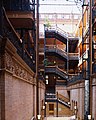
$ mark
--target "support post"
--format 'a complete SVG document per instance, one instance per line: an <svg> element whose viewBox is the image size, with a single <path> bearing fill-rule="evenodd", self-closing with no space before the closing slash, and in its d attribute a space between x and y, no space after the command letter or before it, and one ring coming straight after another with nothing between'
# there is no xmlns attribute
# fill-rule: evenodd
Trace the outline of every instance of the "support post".
<svg viewBox="0 0 96 120"><path fill-rule="evenodd" d="M39 0L37 0L36 13L37 11L36 16L37 20L36 27L36 81L37 85L36 94L36 100L37 106L36 106L37 120L38 120L39 110L39 92L38 85L39 87L38 83L39 85L38 81L39 83L38 78L38 59L39 55L38 53L39 51L38 49L39 45L38 47L39 39Z"/></svg>
<svg viewBox="0 0 96 120"><path fill-rule="evenodd" d="M85 66L88 67L86 66L90 67L86 70L88 71L89 68L89 74L86 72L86 75L87 73L85 80L86 78L85 83L85 101L84 105L85 103L84 108L84 113L85 111L84 116L84 120L88 120L88 116L90 115L92 119L92 0L90 0L90 5L89 12L90 10L89 21L89 55L87 63L89 64ZM83 23L84 21L84 15L83 14L85 13L82 12L82 20L83 18L82 23L85 24ZM82 36L84 31L84 29L82 32ZM83 0L83 4L84 6L84 2ZM85 36L81 37L84 39L83 37ZM84 25L82 26L84 27ZM83 41L84 43L84 40Z"/></svg>
<svg viewBox="0 0 96 120"><path fill-rule="evenodd" d="M90 32L89 39L89 68L90 66L89 73L90 73L89 76L89 113L91 116L92 119L92 0L90 0L90 11L89 24L89 34Z"/></svg>
<svg viewBox="0 0 96 120"><path fill-rule="evenodd" d="M67 35L67 75L68 75L69 67L69 40ZM68 77L69 77L70 76L68 76Z"/></svg>
<svg viewBox="0 0 96 120"><path fill-rule="evenodd" d="M3 8L2 10L3 4L3 0L1 0L0 3L0 35L3 36Z"/></svg>
<svg viewBox="0 0 96 120"><path fill-rule="evenodd" d="M57 110L56 108L57 111L56 112L57 114L56 114L58 118L58 92L57 93L57 100L56 104L57 108L56 106Z"/></svg>
<svg viewBox="0 0 96 120"><path fill-rule="evenodd" d="M44 104L45 104L44 116L45 118L46 116L46 111L47 107L47 103L46 100Z"/></svg>

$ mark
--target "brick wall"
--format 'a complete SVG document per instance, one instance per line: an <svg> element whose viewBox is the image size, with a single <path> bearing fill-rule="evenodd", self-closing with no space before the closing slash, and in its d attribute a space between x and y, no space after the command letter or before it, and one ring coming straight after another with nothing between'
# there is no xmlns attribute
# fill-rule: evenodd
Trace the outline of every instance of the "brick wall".
<svg viewBox="0 0 96 120"><path fill-rule="evenodd" d="M8 120L31 120L31 119L33 115L33 85L21 80L17 78L12 76L10 73L6 73L5 82L5 119Z"/></svg>
<svg viewBox="0 0 96 120"><path fill-rule="evenodd" d="M0 71L0 107L0 112L1 112L0 116L0 120L31 120L31 119L34 115L36 118L36 104L37 106L36 99L36 79L34 78L35 74L34 73L28 66L20 57L16 52L16 48L11 44L9 40L6 39L6 44L3 55L4 56L3 58L5 59L1 60L0 58L0 66L3 61L4 63L3 70ZM39 92L40 90L42 94L39 95L41 95L40 100L41 102L41 99L44 99L44 85L42 81L40 83L40 87L41 85ZM1 65L0 67L1 69ZM1 111L2 109L2 113Z"/></svg>
<svg viewBox="0 0 96 120"><path fill-rule="evenodd" d="M43 82L41 81L39 81L39 103L40 107L39 105L39 110L40 116L42 113L42 109L44 105L45 97L45 86Z"/></svg>
<svg viewBox="0 0 96 120"><path fill-rule="evenodd" d="M59 95L60 94L69 99L68 92L67 91L67 87L65 86L58 86L60 85L56 86L56 93L57 91Z"/></svg>
<svg viewBox="0 0 96 120"><path fill-rule="evenodd" d="M95 120L96 118L96 78L94 76L93 81L93 89L92 94L93 92L92 98L92 102L93 100L92 105L92 116L94 119Z"/></svg>
<svg viewBox="0 0 96 120"><path fill-rule="evenodd" d="M84 119L84 83L77 83L79 84L72 85L67 89L70 89L70 98L71 106L71 110L73 110L73 114L75 114L74 106L77 104L77 113L76 113L79 119L82 120Z"/></svg>
<svg viewBox="0 0 96 120"><path fill-rule="evenodd" d="M5 120L5 76L4 78L5 74L4 69L5 68L4 63L5 65L5 59L4 52L5 48L6 40L3 40L3 43L1 38L0 37L0 120Z"/></svg>

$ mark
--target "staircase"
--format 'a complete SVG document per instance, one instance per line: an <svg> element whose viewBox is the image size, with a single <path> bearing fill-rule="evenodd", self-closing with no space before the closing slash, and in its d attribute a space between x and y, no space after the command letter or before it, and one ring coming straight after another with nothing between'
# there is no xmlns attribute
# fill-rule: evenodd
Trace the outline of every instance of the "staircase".
<svg viewBox="0 0 96 120"><path fill-rule="evenodd" d="M45 68L45 72L48 73L52 73L56 74L62 78L62 79L67 80L68 77L66 72L56 66L48 66Z"/></svg>
<svg viewBox="0 0 96 120"><path fill-rule="evenodd" d="M48 93L46 93L46 101L49 102L57 102L69 108L70 108L70 104L69 106L68 102L65 101L58 97L58 98L57 100L56 94Z"/></svg>
<svg viewBox="0 0 96 120"><path fill-rule="evenodd" d="M47 53L54 53L65 59L72 60L79 60L79 54L77 53L68 53L64 50L59 48L58 46L52 45L46 45L45 48L46 46L45 51Z"/></svg>
<svg viewBox="0 0 96 120"><path fill-rule="evenodd" d="M55 28L54 26L49 28L47 26L45 29L45 34L46 38L55 38L59 40L65 44L67 44L67 40L68 38L70 42L70 40L76 41L74 40L78 41L78 38L76 37L74 37L74 35L69 34L58 27L56 26Z"/></svg>
<svg viewBox="0 0 96 120"><path fill-rule="evenodd" d="M61 115L62 117L65 116L63 117L67 116L68 117L73 115L73 112L70 108L70 104L67 104L69 103L65 101L68 100L69 102L68 98L67 98L63 96L61 100L61 98L59 98L60 95L58 93L58 97L57 96L56 94L48 93L46 93L46 102L49 104L54 104L54 108L55 108L53 111L54 114L56 108L57 111L57 105L58 107L58 114L59 118ZM52 115L55 116L56 116L56 112L55 114ZM63 100L63 98L64 98L64 99ZM48 106L47 107L48 109ZM49 116L50 116L50 115L49 114Z"/></svg>

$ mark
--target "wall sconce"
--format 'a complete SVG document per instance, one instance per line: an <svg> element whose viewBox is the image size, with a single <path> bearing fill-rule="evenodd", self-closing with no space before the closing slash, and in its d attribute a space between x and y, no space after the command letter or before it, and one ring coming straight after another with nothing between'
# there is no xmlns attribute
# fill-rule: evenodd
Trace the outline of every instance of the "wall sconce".
<svg viewBox="0 0 96 120"><path fill-rule="evenodd" d="M46 84L48 84L48 80L46 80Z"/></svg>
<svg viewBox="0 0 96 120"><path fill-rule="evenodd" d="M47 102L44 103L47 105Z"/></svg>
<svg viewBox="0 0 96 120"><path fill-rule="evenodd" d="M55 79L56 79L55 75L54 78Z"/></svg>
<svg viewBox="0 0 96 120"><path fill-rule="evenodd" d="M68 105L70 105L70 102L68 102Z"/></svg>
<svg viewBox="0 0 96 120"><path fill-rule="evenodd" d="M48 75L45 76L46 80L46 84L48 84Z"/></svg>
<svg viewBox="0 0 96 120"><path fill-rule="evenodd" d="M88 115L88 120L91 120L91 115Z"/></svg>
<svg viewBox="0 0 96 120"><path fill-rule="evenodd" d="M37 115L38 120L40 120L41 116L42 115Z"/></svg>
<svg viewBox="0 0 96 120"><path fill-rule="evenodd" d="M77 108L77 106L74 106L74 110L78 109Z"/></svg>
<svg viewBox="0 0 96 120"><path fill-rule="evenodd" d="M48 79L48 75L46 75L45 78Z"/></svg>
<svg viewBox="0 0 96 120"><path fill-rule="evenodd" d="M56 64L56 61L54 61L54 64Z"/></svg>
<svg viewBox="0 0 96 120"><path fill-rule="evenodd" d="M43 106L43 111L45 108L45 106Z"/></svg>

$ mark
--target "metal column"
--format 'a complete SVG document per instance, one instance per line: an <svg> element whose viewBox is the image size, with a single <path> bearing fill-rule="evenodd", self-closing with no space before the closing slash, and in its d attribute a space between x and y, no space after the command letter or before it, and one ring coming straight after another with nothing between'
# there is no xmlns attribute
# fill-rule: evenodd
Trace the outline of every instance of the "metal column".
<svg viewBox="0 0 96 120"><path fill-rule="evenodd" d="M90 0L90 7L89 12L90 10L89 23L89 31L88 29L89 33L88 32L89 39L89 43L86 43L85 39L86 41L86 39L84 35L84 6L88 6L88 3L85 3L85 1L83 1L82 10L82 71L83 77L85 80L85 89L84 93L85 91L84 95L85 93L84 100L84 120L88 120L88 115L91 115L92 118L92 77L91 79L92 71L92 0ZM84 44L85 46L88 45L89 47L89 53L86 54L88 54L88 58L86 59L85 59L83 54L84 52ZM84 70L84 61L86 61L86 70ZM88 52L87 50L86 52ZM85 72L85 76L84 74Z"/></svg>
<svg viewBox="0 0 96 120"><path fill-rule="evenodd" d="M46 44L46 37L45 33L46 25L44 23L44 64L43 62L44 66L44 79L45 77L45 60L46 56L45 56ZM45 103L46 101L46 79L45 81ZM44 117L46 117L46 104L45 104Z"/></svg>
<svg viewBox="0 0 96 120"><path fill-rule="evenodd" d="M69 40L67 35L67 74L68 76L69 66Z"/></svg>
<svg viewBox="0 0 96 120"><path fill-rule="evenodd" d="M0 35L3 36L3 8L2 10L3 4L3 0L1 0L0 3Z"/></svg>
<svg viewBox="0 0 96 120"><path fill-rule="evenodd" d="M56 117L58 117L58 91L56 95L57 96L56 105L56 109L57 107L56 112Z"/></svg>
<svg viewBox="0 0 96 120"><path fill-rule="evenodd" d="M88 69L88 65L89 61L88 63L88 57L87 59L85 58L84 57L84 45L88 45L86 43L86 38L83 37L85 37L84 34L84 7L88 6L87 5L87 3L85 3L85 0L83 0L82 11L82 75L84 80L85 78L85 83L84 96L84 120L88 120L89 108L89 82ZM84 62L86 62L87 65L85 66L87 67L85 70L84 66Z"/></svg>
<svg viewBox="0 0 96 120"><path fill-rule="evenodd" d="M39 92L38 85L39 87L38 83L39 85L38 81L39 83L38 78L38 65L39 53L38 55L39 49L38 51L39 44L38 46L39 40L39 0L37 0L36 13L37 11L36 16L37 21L36 24L36 81L37 85L36 96L36 104L37 102L36 111L37 115L38 115L39 115ZM38 120L38 116L37 117Z"/></svg>
<svg viewBox="0 0 96 120"><path fill-rule="evenodd" d="M89 39L89 67L90 65L89 74L89 112L92 118L92 0L90 0L90 11L89 24L89 34L90 32Z"/></svg>

